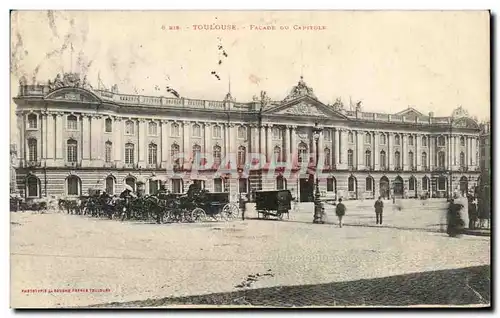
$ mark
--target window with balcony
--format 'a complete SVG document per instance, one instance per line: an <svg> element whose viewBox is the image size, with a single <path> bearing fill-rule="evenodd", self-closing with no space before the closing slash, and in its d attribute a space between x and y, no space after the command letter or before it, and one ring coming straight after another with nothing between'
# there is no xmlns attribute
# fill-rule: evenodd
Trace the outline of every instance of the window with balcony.
<svg viewBox="0 0 500 318"><path fill-rule="evenodd" d="M308 162L308 148L306 144L302 142L301 142L298 147L298 163Z"/></svg>
<svg viewBox="0 0 500 318"><path fill-rule="evenodd" d="M245 165L246 159L246 148L244 146L240 146L238 149L237 160L237 165L240 166Z"/></svg>
<svg viewBox="0 0 500 318"><path fill-rule="evenodd" d="M150 143L148 147L148 164L151 165L155 165L157 162L157 145L153 143Z"/></svg>
<svg viewBox="0 0 500 318"><path fill-rule="evenodd" d="M158 126L156 122L149 122L148 125L148 135L151 136L157 136L158 132Z"/></svg>
<svg viewBox="0 0 500 318"><path fill-rule="evenodd" d="M275 146L274 150L274 154L275 162L277 163L282 161L281 155L282 151L281 153L281 147L277 146Z"/></svg>
<svg viewBox="0 0 500 318"><path fill-rule="evenodd" d="M238 139L246 139L247 137L247 130L245 126L239 126L238 129L237 133Z"/></svg>
<svg viewBox="0 0 500 318"><path fill-rule="evenodd" d="M177 144L175 143L171 145L171 162L175 164L179 164L180 162L179 153L180 155L180 146Z"/></svg>
<svg viewBox="0 0 500 318"><path fill-rule="evenodd" d="M462 147L465 147L465 139L462 135L462 137L460 137L460 143Z"/></svg>
<svg viewBox="0 0 500 318"><path fill-rule="evenodd" d="M134 148L135 148L134 144L130 143L127 143L125 146L125 164L129 165L134 164Z"/></svg>
<svg viewBox="0 0 500 318"><path fill-rule="evenodd" d="M78 120L76 116L74 115L71 115L67 116L67 129L70 130L78 130Z"/></svg>
<svg viewBox="0 0 500 318"><path fill-rule="evenodd" d="M37 140L33 138L29 138L31 139L28 139L28 161L33 162L37 161L38 160L37 151Z"/></svg>
<svg viewBox="0 0 500 318"><path fill-rule="evenodd" d="M349 149L347 154L348 167L351 168L353 167L353 150Z"/></svg>
<svg viewBox="0 0 500 318"><path fill-rule="evenodd" d="M199 145L194 145L192 149L192 162L197 164L198 165L200 164L201 156L201 146Z"/></svg>
<svg viewBox="0 0 500 318"><path fill-rule="evenodd" d="M213 147L213 160L215 165L219 166L221 163L221 147L217 145ZM223 191L218 191L221 192Z"/></svg>
<svg viewBox="0 0 500 318"><path fill-rule="evenodd" d="M112 159L112 142L108 141L105 144L105 162L107 163L111 163Z"/></svg>
<svg viewBox="0 0 500 318"><path fill-rule="evenodd" d="M387 168L387 163L386 154L384 150L383 149L380 153L380 167L383 171L384 170Z"/></svg>
<svg viewBox="0 0 500 318"><path fill-rule="evenodd" d="M125 122L125 134L128 135L134 135L135 131L135 123L131 120L129 120Z"/></svg>
<svg viewBox="0 0 500 318"><path fill-rule="evenodd" d="M440 151L438 154L438 168L443 169L445 168L445 155L444 151Z"/></svg>
<svg viewBox="0 0 500 318"><path fill-rule="evenodd" d="M67 162L72 163L76 163L78 159L78 143L77 141L73 139L69 139L67 142Z"/></svg>
<svg viewBox="0 0 500 318"><path fill-rule="evenodd" d="M221 126L216 125L216 126L213 127L213 138L221 138L222 134L222 131Z"/></svg>
<svg viewBox="0 0 500 318"><path fill-rule="evenodd" d="M394 168L397 170L401 169L401 161L400 152L398 151L396 151L394 155Z"/></svg>
<svg viewBox="0 0 500 318"><path fill-rule="evenodd" d="M27 116L28 128L29 129L37 129L38 117L36 114L30 114Z"/></svg>
<svg viewBox="0 0 500 318"><path fill-rule="evenodd" d="M112 119L108 118L106 118L105 121L105 132L107 133L111 133L112 131Z"/></svg>
<svg viewBox="0 0 500 318"><path fill-rule="evenodd" d="M324 165L327 167L331 165L331 151L327 146L324 150Z"/></svg>
<svg viewBox="0 0 500 318"><path fill-rule="evenodd" d="M365 165L367 168L371 168L372 164L371 159L372 155L371 157L371 152L370 150L366 150L365 153Z"/></svg>
<svg viewBox="0 0 500 318"><path fill-rule="evenodd" d="M172 137L179 137L180 135L180 127L178 123L172 123L171 126L170 133Z"/></svg>

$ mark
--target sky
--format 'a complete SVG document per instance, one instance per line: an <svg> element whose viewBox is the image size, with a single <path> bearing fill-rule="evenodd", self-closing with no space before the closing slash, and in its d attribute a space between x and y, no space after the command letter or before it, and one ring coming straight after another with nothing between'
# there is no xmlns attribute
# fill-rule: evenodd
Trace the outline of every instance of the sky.
<svg viewBox="0 0 500 318"><path fill-rule="evenodd" d="M363 111L395 113L411 106L425 114L431 111L437 116L449 116L459 105L481 120L490 118L490 56L489 13L477 11L417 12L377 11L258 11L246 12L224 11L173 12L169 11L16 11L11 14L11 89L13 97L17 94L19 77L24 76L31 82L45 82L61 72L79 72L86 75L89 82L97 88L98 76L107 87L117 83L120 93L160 96L170 96L165 87L170 86L187 98L222 100L229 89L238 102L247 102L264 89L272 100L283 100L302 75L322 103L332 103L338 96L348 105L349 100L362 101ZM214 27L224 25L227 30L198 30L194 25ZM295 30L296 26L316 26L319 30ZM16 106L11 102L12 115ZM264 27L275 30L258 30Z"/></svg>

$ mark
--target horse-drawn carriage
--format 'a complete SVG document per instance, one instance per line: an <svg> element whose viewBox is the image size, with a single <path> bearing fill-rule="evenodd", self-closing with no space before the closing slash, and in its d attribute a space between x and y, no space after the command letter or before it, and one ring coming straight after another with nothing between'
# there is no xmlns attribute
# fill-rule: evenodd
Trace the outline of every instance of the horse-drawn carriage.
<svg viewBox="0 0 500 318"><path fill-rule="evenodd" d="M259 219L262 217L268 219L272 216L282 220L284 215L286 214L289 220L289 210L291 210L291 202L293 199L291 192L288 190L274 190L272 191L256 191L255 195L256 205L257 214Z"/></svg>
<svg viewBox="0 0 500 318"><path fill-rule="evenodd" d="M230 202L229 197L229 193L225 192L213 193L207 191L203 191L194 203L196 207L191 213L193 221L204 221L208 216L215 220L219 218L225 220L233 219L238 217L239 211L239 207L235 204Z"/></svg>

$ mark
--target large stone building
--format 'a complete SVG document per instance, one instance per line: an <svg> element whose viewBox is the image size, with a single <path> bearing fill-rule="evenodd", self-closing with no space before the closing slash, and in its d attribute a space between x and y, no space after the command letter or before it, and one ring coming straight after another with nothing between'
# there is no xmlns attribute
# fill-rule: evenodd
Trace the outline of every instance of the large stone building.
<svg viewBox="0 0 500 318"><path fill-rule="evenodd" d="M220 101L120 94L115 90L93 90L75 74L67 74L46 85L20 85L19 95L15 98L18 130L19 164L17 171L17 188L27 197L86 194L88 189L98 186L116 195L127 184L146 193L155 191L162 179L172 192L184 192L190 182L200 182L211 191L228 191L233 195L261 189L288 188L303 201L312 200L316 171L322 196L355 199L394 195L417 196L425 192L441 197L460 189L464 191L476 184L479 174L478 150L479 125L460 107L449 117L434 117L432 113L426 116L410 106L396 114L363 112L359 103L351 110L345 109L340 99L332 105L322 103L302 78L281 101L271 101L264 92L249 102L236 102L229 93Z"/></svg>
<svg viewBox="0 0 500 318"><path fill-rule="evenodd" d="M491 126L490 122L485 122L480 125L480 129L481 129L479 141L480 145L480 167L482 183L484 185L490 187L491 179L491 136Z"/></svg>

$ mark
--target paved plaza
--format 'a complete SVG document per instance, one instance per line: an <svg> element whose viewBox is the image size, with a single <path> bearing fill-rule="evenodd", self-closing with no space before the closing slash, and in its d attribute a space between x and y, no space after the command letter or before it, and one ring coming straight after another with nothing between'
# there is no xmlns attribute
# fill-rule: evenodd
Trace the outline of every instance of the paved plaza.
<svg viewBox="0 0 500 318"><path fill-rule="evenodd" d="M395 203L385 201L384 225L375 225L373 201L348 201L344 228L335 225L334 208L326 205L326 224L312 224L313 207L312 203L302 203L283 221L257 220L254 208L250 207L246 221L212 222L189 224L155 224L97 219L54 212L44 214L22 213L11 213L11 306L16 307L47 307L87 306L98 304L228 292L269 287L349 282L364 279L373 279L405 274L486 265L490 265L490 237L464 235L459 238L450 238L440 231L444 218L445 201L404 200ZM257 278L247 285L243 282L250 275ZM25 292L30 289L43 290L40 292Z"/></svg>

